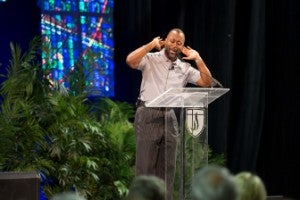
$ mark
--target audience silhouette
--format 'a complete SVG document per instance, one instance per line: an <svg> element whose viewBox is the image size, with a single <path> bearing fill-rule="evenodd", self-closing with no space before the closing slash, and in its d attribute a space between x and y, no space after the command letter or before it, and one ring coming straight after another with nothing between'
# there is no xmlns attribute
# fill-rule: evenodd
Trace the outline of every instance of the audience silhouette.
<svg viewBox="0 0 300 200"><path fill-rule="evenodd" d="M198 171L194 176L192 180L192 186L191 190L192 200L238 200L238 193L237 188L235 184L234 177L227 168L220 166L210 164L205 166Z"/></svg>
<svg viewBox="0 0 300 200"><path fill-rule="evenodd" d="M135 177L135 178L132 182L129 188L129 192L127 196L126 195L125 200L165 200L166 192L166 188L165 181L160 178L153 175L142 175Z"/></svg>
<svg viewBox="0 0 300 200"><path fill-rule="evenodd" d="M251 172L243 171L245 172L241 172L235 175L235 180L238 190L239 196L239 200L263 200L267 199L267 194L265 186L261 178L257 175Z"/></svg>

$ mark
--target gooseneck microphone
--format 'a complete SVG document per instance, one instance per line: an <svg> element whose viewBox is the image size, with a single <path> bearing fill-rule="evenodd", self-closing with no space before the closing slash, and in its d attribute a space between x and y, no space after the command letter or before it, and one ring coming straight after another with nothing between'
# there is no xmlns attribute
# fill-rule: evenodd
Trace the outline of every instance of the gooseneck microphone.
<svg viewBox="0 0 300 200"><path fill-rule="evenodd" d="M213 83L212 81L212 86L210 86L214 88L215 87L224 88L222 84L216 79L212 76L208 74L201 72L199 73L206 76L208 76L212 79ZM178 54L177 55L178 59L182 60L180 61L184 61L182 58L182 57L180 53ZM174 69L174 64L175 64L177 63L173 63L170 69L169 67L169 71L170 70Z"/></svg>
<svg viewBox="0 0 300 200"><path fill-rule="evenodd" d="M216 79L213 77L211 77L213 81L212 86L213 87L217 87L224 88L222 84Z"/></svg>
<svg viewBox="0 0 300 200"><path fill-rule="evenodd" d="M202 75L210 77L212 81L212 83L211 87L213 88L217 87L220 88L224 88L222 84L215 78L211 75L208 74L201 71L200 72L201 77Z"/></svg>

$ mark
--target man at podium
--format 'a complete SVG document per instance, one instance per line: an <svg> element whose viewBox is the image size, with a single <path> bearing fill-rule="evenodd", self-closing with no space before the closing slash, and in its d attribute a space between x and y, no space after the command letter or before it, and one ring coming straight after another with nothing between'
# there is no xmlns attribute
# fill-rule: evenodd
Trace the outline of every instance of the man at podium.
<svg viewBox="0 0 300 200"><path fill-rule="evenodd" d="M197 51L188 46L184 46L185 40L185 34L180 28L174 28L169 31L167 36L164 40L160 37L156 37L148 43L136 49L127 56L126 63L132 68L142 71L142 80L140 88L140 93L138 98L134 124L136 144L136 176L141 175L155 175L165 180L167 185L167 200L172 200L173 187L175 172L178 129L178 125L175 113L173 109L145 107L145 103L149 102L171 88L176 88L185 87L188 82L197 86L206 87L211 87L213 80L209 70ZM167 123L167 129L165 129L165 116L171 119L171 123ZM194 61L197 67L197 69L192 66L187 60ZM168 152L167 158L165 155L166 149ZM150 52L155 49L159 51ZM165 130L168 130L166 134Z"/></svg>

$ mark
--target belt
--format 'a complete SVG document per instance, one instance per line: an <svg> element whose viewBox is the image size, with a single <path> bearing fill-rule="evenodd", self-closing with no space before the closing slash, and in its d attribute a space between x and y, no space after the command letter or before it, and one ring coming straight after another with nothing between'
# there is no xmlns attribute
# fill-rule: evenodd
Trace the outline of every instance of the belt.
<svg viewBox="0 0 300 200"><path fill-rule="evenodd" d="M139 107L144 107L160 111L167 111L171 110L171 108L161 107L146 107L145 104L146 102L139 99L138 99L136 103L136 107L138 108Z"/></svg>

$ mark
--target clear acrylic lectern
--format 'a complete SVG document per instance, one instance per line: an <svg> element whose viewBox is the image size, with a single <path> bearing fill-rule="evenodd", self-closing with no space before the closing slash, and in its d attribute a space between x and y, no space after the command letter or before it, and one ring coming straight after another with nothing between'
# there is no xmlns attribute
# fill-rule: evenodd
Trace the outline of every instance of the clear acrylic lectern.
<svg viewBox="0 0 300 200"><path fill-rule="evenodd" d="M177 115L178 121L178 141L176 161L176 169L174 186L173 199L176 200L186 200L190 199L191 180L195 172L204 165L208 164L208 112L207 114L209 104L230 90L227 88L202 88L192 87L190 88L176 88L170 89L165 92L150 102L145 104L148 107L162 107L168 109L172 107ZM166 128L170 120L168 120L166 115L165 120ZM168 149L166 148L165 158L168 158Z"/></svg>

